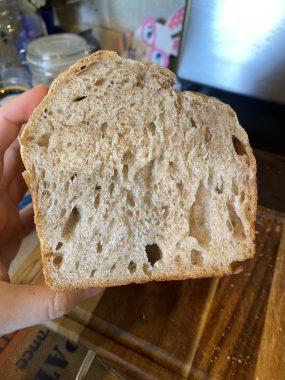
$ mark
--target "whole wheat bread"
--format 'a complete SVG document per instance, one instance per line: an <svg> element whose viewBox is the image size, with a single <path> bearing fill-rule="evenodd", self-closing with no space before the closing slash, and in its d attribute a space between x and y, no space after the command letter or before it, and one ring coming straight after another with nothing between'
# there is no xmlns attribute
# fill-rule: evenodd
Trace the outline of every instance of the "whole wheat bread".
<svg viewBox="0 0 285 380"><path fill-rule="evenodd" d="M256 210L256 163L246 133L241 127L233 110L216 99L189 92L178 93L171 88L176 78L170 71L149 63L145 64L121 58L113 52L101 51L81 60L54 81L46 97L32 115L20 139L22 156L26 169L24 176L33 196L36 225L41 244L44 272L47 285L59 290L100 286L110 286L154 280L167 280L227 275L237 271L235 264L254 255L254 226Z"/></svg>

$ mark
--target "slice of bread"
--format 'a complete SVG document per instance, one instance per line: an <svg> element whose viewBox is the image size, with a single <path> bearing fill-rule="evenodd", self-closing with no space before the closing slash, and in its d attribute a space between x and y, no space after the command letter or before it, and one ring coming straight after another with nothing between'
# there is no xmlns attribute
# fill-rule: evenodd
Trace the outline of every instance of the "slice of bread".
<svg viewBox="0 0 285 380"><path fill-rule="evenodd" d="M256 163L245 132L241 127L233 110L216 99L189 92L177 92L171 89L176 77L170 71L149 63L144 64L121 58L113 52L101 51L81 60L54 81L46 97L32 115L20 139L22 156L26 169L24 176L33 196L36 225L41 244L45 278L48 285L59 290L100 286L113 286L134 282L138 283L153 280L168 280L226 275L237 271L235 264L254 255L254 226L256 210Z"/></svg>

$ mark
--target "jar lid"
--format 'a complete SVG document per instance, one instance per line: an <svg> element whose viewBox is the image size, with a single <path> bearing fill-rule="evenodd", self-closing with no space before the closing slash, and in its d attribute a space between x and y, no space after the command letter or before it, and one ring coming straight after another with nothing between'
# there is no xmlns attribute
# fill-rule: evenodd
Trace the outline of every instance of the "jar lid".
<svg viewBox="0 0 285 380"><path fill-rule="evenodd" d="M33 65L48 66L54 65L58 66L62 66L69 65L76 61L76 60L85 56L87 49L87 44L85 40L81 37L75 34L69 33L62 33L41 37L36 39L29 43L27 50L27 59L29 63Z"/></svg>

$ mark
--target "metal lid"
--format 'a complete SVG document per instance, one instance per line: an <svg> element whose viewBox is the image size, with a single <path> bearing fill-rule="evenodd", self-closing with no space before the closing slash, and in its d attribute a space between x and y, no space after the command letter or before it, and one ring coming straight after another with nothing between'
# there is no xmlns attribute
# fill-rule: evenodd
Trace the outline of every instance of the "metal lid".
<svg viewBox="0 0 285 380"><path fill-rule="evenodd" d="M75 34L69 33L61 33L63 34L58 34L46 36L36 39L29 43L27 50L27 59L30 64L34 65L45 66L49 66L53 65L60 66L70 65L78 59L85 56L87 48L87 44L85 40L81 37Z"/></svg>

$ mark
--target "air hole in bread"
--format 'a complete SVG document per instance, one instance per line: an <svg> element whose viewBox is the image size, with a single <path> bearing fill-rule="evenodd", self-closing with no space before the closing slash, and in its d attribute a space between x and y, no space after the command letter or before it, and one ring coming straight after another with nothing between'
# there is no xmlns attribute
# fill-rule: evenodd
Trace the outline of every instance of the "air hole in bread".
<svg viewBox="0 0 285 380"><path fill-rule="evenodd" d="M127 164L124 164L122 170L123 176L126 181L128 177L128 174L129 168Z"/></svg>
<svg viewBox="0 0 285 380"><path fill-rule="evenodd" d="M101 128L101 133L102 139L104 139L106 135L107 127L108 129L108 124L105 122L101 125L100 130Z"/></svg>
<svg viewBox="0 0 285 380"><path fill-rule="evenodd" d="M230 265L230 269L231 269L233 274L238 274L242 272L244 268L241 264L241 262L239 261L233 261Z"/></svg>
<svg viewBox="0 0 285 380"><path fill-rule="evenodd" d="M111 177L112 181L117 182L118 178L118 171L115 167L113 174L112 179Z"/></svg>
<svg viewBox="0 0 285 380"><path fill-rule="evenodd" d="M75 266L76 269L80 268L79 267L79 261L76 261Z"/></svg>
<svg viewBox="0 0 285 380"><path fill-rule="evenodd" d="M242 204L243 203L245 199L245 193L246 192L242 191L240 196L240 200Z"/></svg>
<svg viewBox="0 0 285 380"><path fill-rule="evenodd" d="M208 249L211 238L209 227L209 218L211 203L210 190L204 186L201 180L196 195L195 200L191 208L189 216L189 225L190 235L197 239L198 242L203 248Z"/></svg>
<svg viewBox="0 0 285 380"><path fill-rule="evenodd" d="M142 267L143 271L146 276L151 277L152 273L151 267L149 263L147 264L148 263L144 263Z"/></svg>
<svg viewBox="0 0 285 380"><path fill-rule="evenodd" d="M133 212L132 211L128 209L126 212L126 214L128 217L132 217L133 216Z"/></svg>
<svg viewBox="0 0 285 380"><path fill-rule="evenodd" d="M47 199L50 198L51 194L48 190L44 190L42 193L42 197L43 199Z"/></svg>
<svg viewBox="0 0 285 380"><path fill-rule="evenodd" d="M71 141L70 143L69 141L66 146L69 147L72 145Z"/></svg>
<svg viewBox="0 0 285 380"><path fill-rule="evenodd" d="M246 150L243 144L237 137L233 135L232 137L232 141L235 152L240 156L246 155Z"/></svg>
<svg viewBox="0 0 285 380"><path fill-rule="evenodd" d="M115 186L113 182L109 185L109 189L108 189L111 196L114 190L114 188Z"/></svg>
<svg viewBox="0 0 285 380"><path fill-rule="evenodd" d="M58 242L55 250L57 251L63 246L63 242Z"/></svg>
<svg viewBox="0 0 285 380"><path fill-rule="evenodd" d="M80 97L76 97L73 101L74 102L79 102L88 97L86 96L78 96Z"/></svg>
<svg viewBox="0 0 285 380"><path fill-rule="evenodd" d="M161 207L163 217L166 218L169 216L169 207L167 206L162 206L162 209Z"/></svg>
<svg viewBox="0 0 285 380"><path fill-rule="evenodd" d="M195 249L192 249L191 252L191 263L192 265L201 266L203 264L203 260L202 253L199 251Z"/></svg>
<svg viewBox="0 0 285 380"><path fill-rule="evenodd" d="M191 117L190 119L191 125L193 128L197 128L197 125L195 120Z"/></svg>
<svg viewBox="0 0 285 380"><path fill-rule="evenodd" d="M148 131L149 131L152 136L154 136L156 132L156 126L154 122L151 122L147 124L146 127Z"/></svg>
<svg viewBox="0 0 285 380"><path fill-rule="evenodd" d="M232 182L232 191L234 195L238 195L239 191L238 192L238 187L235 179L233 177Z"/></svg>
<svg viewBox="0 0 285 380"><path fill-rule="evenodd" d="M229 215L229 218L233 228L233 237L239 240L245 240L246 238L244 227L240 218L237 214L235 210L235 208L231 201L227 201L227 203L226 203Z"/></svg>
<svg viewBox="0 0 285 380"><path fill-rule="evenodd" d="M91 215L90 218L89 216L87 220L88 224L91 224L93 222L93 218Z"/></svg>
<svg viewBox="0 0 285 380"><path fill-rule="evenodd" d="M138 73L136 79L136 81L135 86L141 88L145 87L144 86L144 75L142 73Z"/></svg>
<svg viewBox="0 0 285 380"><path fill-rule="evenodd" d="M210 134L209 128L206 128L205 131L205 143L209 143L212 137L211 132Z"/></svg>
<svg viewBox="0 0 285 380"><path fill-rule="evenodd" d="M99 193L95 196L94 205L95 210L98 210L100 203L100 193Z"/></svg>
<svg viewBox="0 0 285 380"><path fill-rule="evenodd" d="M61 254L56 254L54 258L53 259L53 265L59 267L61 264L63 260L63 255Z"/></svg>
<svg viewBox="0 0 285 380"><path fill-rule="evenodd" d="M184 185L182 181L181 181L176 184L178 189L179 189L180 193L182 193L184 189Z"/></svg>
<svg viewBox="0 0 285 380"><path fill-rule="evenodd" d="M111 274L115 269L116 267L116 263L114 263L110 269Z"/></svg>
<svg viewBox="0 0 285 380"><path fill-rule="evenodd" d="M150 245L146 245L145 249L148 260L152 267L154 266L154 264L162 258L162 253L158 245L156 244L152 244Z"/></svg>
<svg viewBox="0 0 285 380"><path fill-rule="evenodd" d="M132 153L128 148L128 151L127 149L123 155L122 161L123 163L127 163L131 158L132 157Z"/></svg>
<svg viewBox="0 0 285 380"><path fill-rule="evenodd" d="M101 190L101 186L100 185L96 185L95 190L100 192Z"/></svg>
<svg viewBox="0 0 285 380"><path fill-rule="evenodd" d="M50 138L50 134L45 133L47 134L42 135L37 142L37 145L41 147L48 147Z"/></svg>
<svg viewBox="0 0 285 380"><path fill-rule="evenodd" d="M39 175L40 179L44 179L45 177L45 170L40 168L39 171ZM34 172L34 167L33 170Z"/></svg>
<svg viewBox="0 0 285 380"><path fill-rule="evenodd" d="M96 273L96 269L93 269L90 274L89 276L90 278L94 277L95 273Z"/></svg>
<svg viewBox="0 0 285 380"><path fill-rule="evenodd" d="M169 170L170 176L174 179L176 178L177 174L178 172L179 174L179 171L176 164L175 163L170 161L169 164Z"/></svg>
<svg viewBox="0 0 285 380"><path fill-rule="evenodd" d="M80 212L78 208L79 207L74 206L68 218L65 223L64 228L63 226L62 237L66 240L67 240L71 237L75 230L81 218Z"/></svg>
<svg viewBox="0 0 285 380"><path fill-rule="evenodd" d="M131 274L135 273L136 269L137 269L137 265L134 261L130 261L129 266L128 264L128 269Z"/></svg>
<svg viewBox="0 0 285 380"><path fill-rule="evenodd" d="M66 212L66 210L67 209L63 208L60 213L60 216L61 218L65 216Z"/></svg>
<svg viewBox="0 0 285 380"><path fill-rule="evenodd" d="M98 241L96 248L97 253L101 253L103 248L101 243L99 242Z"/></svg>
<svg viewBox="0 0 285 380"><path fill-rule="evenodd" d="M72 183L77 176L77 173L73 174L70 178L71 182L72 180Z"/></svg>
<svg viewBox="0 0 285 380"><path fill-rule="evenodd" d="M221 181L221 182L217 184L215 188L215 192L218 194L223 194L223 181Z"/></svg>
<svg viewBox="0 0 285 380"><path fill-rule="evenodd" d="M134 207L135 205L135 201L133 196L131 192L129 190L127 193L127 202L129 206Z"/></svg>
<svg viewBox="0 0 285 380"><path fill-rule="evenodd" d="M95 85L97 86L101 86L104 82L104 79L103 78L99 78L95 81Z"/></svg>

